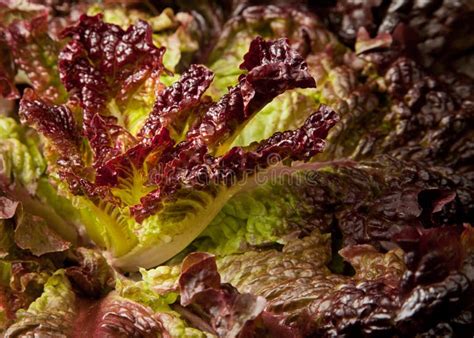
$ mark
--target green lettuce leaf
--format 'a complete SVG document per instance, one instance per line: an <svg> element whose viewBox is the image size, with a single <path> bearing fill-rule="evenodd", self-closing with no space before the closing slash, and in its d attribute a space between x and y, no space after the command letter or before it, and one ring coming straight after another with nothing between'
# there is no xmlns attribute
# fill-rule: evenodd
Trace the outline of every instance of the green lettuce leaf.
<svg viewBox="0 0 474 338"><path fill-rule="evenodd" d="M374 160L361 162L339 161L295 165L290 168L274 168L283 172L278 174L270 172L259 177L261 184L247 189L235 195L222 209L210 224L193 243L192 248L223 256L252 249L282 246L291 236L303 236L316 229L324 233L332 233L339 245L370 244L378 248L384 247L385 243L391 241L391 236L402 228L413 226L433 227L446 223L460 225L473 222L473 206L474 196L473 184L466 176L453 174L448 168L430 167L422 162L401 161L389 156L378 156Z"/></svg>
<svg viewBox="0 0 474 338"><path fill-rule="evenodd" d="M127 124L127 104L148 80L164 72L162 61L164 48L155 46L152 39L152 26L141 20L126 29L104 22L100 14L94 17L82 16L78 24L64 31L63 36L71 38L59 57L61 79L72 96L70 102L62 105L55 105L38 97L31 89L24 92L20 109L20 118L41 133L55 160L49 167L68 184L69 197L79 211L88 236L100 247L110 252L115 266L130 270L152 267L169 259L187 246L208 224L230 197L255 177L256 173L276 164L270 158L287 163L299 160L307 161L323 149L326 133L337 121L336 113L322 105L304 109L310 116L294 119L295 129L273 134L268 138L244 148L231 146L232 142L249 120L276 97L288 90L314 87L314 82L302 57L283 39L268 41L258 38L253 40L241 66L248 73L238 78L239 82L216 102L203 95L213 79L213 73L203 65L193 65L174 83L158 92L153 108L138 133L133 134L133 126ZM110 109L114 101L119 110ZM83 77L94 79L84 83ZM110 48L114 53L104 53ZM96 49L104 44L109 47Z"/></svg>
<svg viewBox="0 0 474 338"><path fill-rule="evenodd" d="M207 64L215 74L215 79L207 93L213 97L218 97L226 92L227 88L236 84L238 76L243 73L239 67L240 61L247 50L252 39L256 36L272 39L282 37L288 38L291 46L300 52L307 60L311 74L316 78L317 88L295 89L282 94L266 106L248 122L235 138L232 145L237 146L246 146L256 141L267 138L274 133L294 128L307 118L322 102L334 108L338 108L334 101L322 99L325 83L318 78L312 64L313 58L317 59L319 55L324 53L326 47L331 46L332 53L339 56L345 50L325 27L316 16L296 6L275 6L253 6L246 8L238 15L234 16L225 24L216 44L209 56Z"/></svg>
<svg viewBox="0 0 474 338"><path fill-rule="evenodd" d="M276 132L280 132L296 128L303 123L306 118L319 107L321 103L319 97L317 89L307 88L309 89L295 89L283 94L267 105L250 121L236 137L231 146L247 146L253 142L268 138Z"/></svg>
<svg viewBox="0 0 474 338"><path fill-rule="evenodd" d="M74 224L77 220L78 213L72 206L71 202L58 194L56 180L46 174L47 165L39 147L40 142L38 137L32 130L21 126L11 118L0 116L0 186L3 194L15 201L21 202L27 213L40 218L47 222L47 226L67 241L75 242L77 238L77 231Z"/></svg>
<svg viewBox="0 0 474 338"><path fill-rule="evenodd" d="M400 251L393 251L383 254L368 246L346 248L343 254L357 271L353 277L332 273L327 266L331 259L331 236L315 230L310 235L300 239L291 239L281 250L248 251L244 254L227 256L218 260L219 270L224 281L232 284L241 292L248 292L265 297L268 301L267 310L283 316L286 324L297 329L302 336L319 334L323 335L332 330L332 323L338 328L331 331L341 333L351 329L371 335L379 329L382 333L387 323L382 317L378 320L379 314L393 310L397 306L389 302L398 294L394 288L405 270ZM348 308L347 312L342 310L340 314L346 326L339 327L339 317L332 312L339 305L338 300L344 297L355 300L362 299L353 306L364 306L364 311L352 310L351 303L340 306ZM326 318L326 311L332 313ZM353 328L351 320L355 323Z"/></svg>
<svg viewBox="0 0 474 338"><path fill-rule="evenodd" d="M297 232L316 225L319 217L321 225L330 222L330 216L325 216L321 211L316 198L313 194L316 189L316 172L303 170L295 168L281 169L286 174L280 175L271 172L259 178L265 183L254 188L250 187L232 198L222 209L194 243L193 247L200 251L210 252L223 256L239 252L244 252L250 248L262 247L276 245L282 245L287 241L286 237L293 231ZM327 230L327 225L320 228Z"/></svg>
<svg viewBox="0 0 474 338"><path fill-rule="evenodd" d="M22 310L17 313L18 320L12 325L8 329L5 333L5 337L16 337L20 335L47 335L64 336L72 330L71 324L75 315L75 310L73 306L76 298L71 286L63 271L59 270L48 279L45 285L42 295L32 303L30 305L27 310Z"/></svg>
<svg viewBox="0 0 474 338"><path fill-rule="evenodd" d="M190 326L180 314L174 310L172 305L179 299L178 279L181 272L180 266L176 265L164 265L150 270L140 269L142 280L137 282L121 278L118 279L116 289L120 296L146 306L158 313L164 328L171 337L190 337L195 338L214 337L214 335Z"/></svg>

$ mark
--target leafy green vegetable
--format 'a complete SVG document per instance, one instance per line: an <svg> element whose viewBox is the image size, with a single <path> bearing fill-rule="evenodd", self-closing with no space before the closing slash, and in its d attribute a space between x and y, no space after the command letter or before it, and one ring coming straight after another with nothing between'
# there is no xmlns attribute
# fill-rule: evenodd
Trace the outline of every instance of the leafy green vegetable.
<svg viewBox="0 0 474 338"><path fill-rule="evenodd" d="M160 91L153 108L137 135L132 134L122 115L115 115L109 109L109 101L127 103L131 91L143 85L148 76L158 76L163 69L161 62L164 50L153 45L150 26L142 21L124 31L120 27L102 22L101 16L91 17L83 16L77 26L68 28L62 35L73 37L61 53L59 70L66 87L78 102L83 118L75 116L72 104L52 105L28 90L21 101L20 114L23 121L35 127L47 140L47 144L56 161L58 175L68 182L74 205L79 209L88 234L95 243L111 252L116 266L131 270L158 265L178 253L203 230L231 196L240 189L246 181L260 171L275 164L270 161L272 157L287 161L308 160L323 149L326 134L338 119L335 113L323 106L304 119L298 129L275 134L257 144L245 148L229 147L248 120L274 98L289 89L314 87L314 83L301 56L283 39L270 42L257 38L252 42L241 66L248 73L216 103L202 96L212 81L213 74L203 66L193 65L172 85ZM113 52L109 54L97 48L99 41L103 41ZM83 77L91 78L91 82L83 83Z"/></svg>
<svg viewBox="0 0 474 338"><path fill-rule="evenodd" d="M47 280L42 295L31 304L26 311L21 311L17 313L18 319L13 325L11 325L5 333L5 337L15 337L21 334L28 335L63 335L72 330L71 326L75 313L73 305L76 297L67 278L64 276L64 272L59 270Z"/></svg>
<svg viewBox="0 0 474 338"><path fill-rule="evenodd" d="M39 336L136 337L405 337L462 337L474 331L474 277L473 86L469 68L473 8L464 1L333 1L329 2L251 1L70 1L0 0L0 271L0 335L7 337Z"/></svg>
<svg viewBox="0 0 474 338"><path fill-rule="evenodd" d="M300 236L317 229L325 233L340 234L344 245L369 244L379 248L392 238L390 237L402 228L412 226L431 227L435 225L473 223L473 204L474 198L472 182L464 177L450 173L446 168L429 167L421 163L405 162L386 156L380 156L376 160L356 163L339 161L324 164L318 163L305 164L291 168L276 168L283 171L285 175L275 175L261 176L260 180L268 182L237 194L225 205L216 217L193 244L196 249L211 252L221 256L237 253L242 253L248 250L282 245L292 236Z"/></svg>
<svg viewBox="0 0 474 338"><path fill-rule="evenodd" d="M72 206L70 201L58 195L54 188L55 180L46 176L46 162L42 155L38 146L39 140L32 130L23 127L16 123L12 118L0 117L0 164L0 185L2 193L11 199L22 203L23 207L28 213L46 221L50 229L65 240L74 242L77 238L77 231L74 225L77 213Z"/></svg>

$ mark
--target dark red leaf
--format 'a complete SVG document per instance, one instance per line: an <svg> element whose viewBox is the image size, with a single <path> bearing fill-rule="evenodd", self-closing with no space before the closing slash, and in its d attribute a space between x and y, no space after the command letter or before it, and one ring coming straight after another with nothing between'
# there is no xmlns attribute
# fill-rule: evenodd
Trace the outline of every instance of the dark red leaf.
<svg viewBox="0 0 474 338"><path fill-rule="evenodd" d="M59 56L59 67L61 78L66 88L79 102L84 111L84 133L89 139L95 155L95 165L100 166L107 160L119 154L121 145L117 143L118 134L128 134L111 119L100 115L106 115L105 106L109 99L115 99L119 105L123 104L140 85L147 79L151 77L157 77L163 69L162 60L164 48L158 48L153 44L151 27L143 21L139 21L125 31L118 26L103 22L101 15L91 17L83 15L76 26L67 28L61 35L73 38L65 47Z"/></svg>
<svg viewBox="0 0 474 338"><path fill-rule="evenodd" d="M23 122L33 127L44 135L52 144L59 155L63 165L68 165L75 167L81 165L81 155L80 150L81 138L80 131L76 123L73 114L66 105L51 105L40 98L30 89L26 89L21 101L19 114Z"/></svg>
<svg viewBox="0 0 474 338"><path fill-rule="evenodd" d="M221 157L213 157L207 153L207 147L198 139L178 144L173 153L169 156L170 160L162 165L158 164L157 169L153 174L154 183L161 188L142 198L141 204L132 208L132 212L139 222L161 208L161 203L167 198L172 198L174 192L182 188L193 188L200 189L215 184L222 184L231 186L246 175L250 176L263 169L287 159L306 161L323 149L325 144L324 139L327 135L330 128L339 120L334 111L322 105L318 110L309 117L301 128L281 133L277 133L268 139L249 149L234 147Z"/></svg>
<svg viewBox="0 0 474 338"><path fill-rule="evenodd" d="M406 251L405 258L407 269L401 281L401 292L400 297L402 301L394 323L404 332L423 329L427 330L439 323L452 321L453 325L456 325L456 317L463 314L463 310L469 311L474 304L474 271L473 267L474 257L474 250L472 249L473 235L472 227L467 226L462 234L459 229L452 227L442 227L431 229L408 229L396 236L397 243Z"/></svg>
<svg viewBox="0 0 474 338"><path fill-rule="evenodd" d="M65 273L72 285L80 295L90 298L98 298L110 291L114 279L113 270L108 264L105 258L98 251L81 247L73 251L71 259L72 264L65 269Z"/></svg>
<svg viewBox="0 0 474 338"><path fill-rule="evenodd" d="M13 20L7 27L4 32L5 40L10 50L16 67L24 71L30 80L36 92L41 96L47 98L52 102L59 102L64 100L65 94L64 89L59 82L59 75L57 69L56 63L60 45L49 36L48 31L48 11L44 8L29 18L25 18L21 20ZM4 62L8 62L8 55Z"/></svg>
<svg viewBox="0 0 474 338"><path fill-rule="evenodd" d="M217 146L234 132L238 126L246 121L264 106L280 94L289 89L315 87L315 82L308 70L306 62L295 50L291 49L287 39L281 39L274 41L266 41L257 36L252 42L240 68L248 70L247 74L241 76L238 85L230 89L228 94L224 95L217 103L210 107L199 123L194 126L188 133L187 138L201 138L210 148Z"/></svg>
<svg viewBox="0 0 474 338"><path fill-rule="evenodd" d="M220 277L217 271L217 267L215 257L209 254L197 252L189 255L183 260L180 278L179 281L181 300L181 305L186 306L190 304L194 301L194 296L206 290L219 288L221 283Z"/></svg>
<svg viewBox="0 0 474 338"><path fill-rule="evenodd" d="M13 61L13 57L8 47L6 39L4 32L0 32L0 53L2 54L2 58L0 62L0 96L4 97L10 100L19 98L19 94L15 84L14 78L16 74L16 69L15 65Z"/></svg>
<svg viewBox="0 0 474 338"><path fill-rule="evenodd" d="M211 71L202 65L191 65L189 69L182 74L179 80L169 87L159 93L152 111L138 135L144 138L151 138L162 127L169 128L180 134L184 131L184 124L187 120L187 114L191 114L191 109L201 104L201 97L212 81L213 75Z"/></svg>
<svg viewBox="0 0 474 338"><path fill-rule="evenodd" d="M220 276L218 272L215 257L206 253L196 252L187 256L182 263L182 269L179 281L181 304L187 310L180 312L192 322L197 320L206 322L212 328L212 332L221 337L261 337L265 332L266 336L271 333L284 337L297 337L290 328L280 322L279 318L268 312L264 311L266 303L264 298L245 293L241 294L229 284L221 284ZM200 324L203 329L208 326Z"/></svg>

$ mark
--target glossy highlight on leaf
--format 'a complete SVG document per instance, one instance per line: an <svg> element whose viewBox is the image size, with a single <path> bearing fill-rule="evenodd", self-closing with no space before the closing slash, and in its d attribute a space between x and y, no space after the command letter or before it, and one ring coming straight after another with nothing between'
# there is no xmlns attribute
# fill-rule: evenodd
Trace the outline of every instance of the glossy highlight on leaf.
<svg viewBox="0 0 474 338"><path fill-rule="evenodd" d="M474 225L473 135L472 28L474 8L466 0L452 1L214 1L103 1L74 1L0 0L0 96L0 150L0 335L7 337L29 336L90 337L292 337L464 337L474 331Z"/></svg>
<svg viewBox="0 0 474 338"><path fill-rule="evenodd" d="M238 183L281 161L307 161L323 150L328 132L338 120L337 115L330 108L321 106L298 128L275 135L247 148L235 147L231 149L230 144L250 118L269 102L287 90L315 86L304 59L283 39L268 41L258 38L252 43L242 65L248 72L238 79L239 83L217 102L204 95L213 78L213 73L204 66L194 65L169 87L157 86L156 102L142 128L135 135L127 129L127 101L136 89L163 72L162 58L164 49L153 46L150 26L140 21L126 30L101 20L101 15L93 17L82 16L78 24L65 30L62 36L71 38L64 48L59 58L61 77L71 97L66 104L54 106L28 91L21 103L21 116L46 138L57 158L59 176L68 183L71 192L82 210L82 218L92 238L103 247L110 248L120 264L135 270L139 259L148 252L155 251L154 244L157 240L170 247L158 254L148 255L150 262L144 265L149 267L169 258L187 245L209 222L230 196L242 187ZM182 232L199 215L207 215L192 232ZM125 237L127 241L118 240Z"/></svg>
<svg viewBox="0 0 474 338"><path fill-rule="evenodd" d="M57 67L57 57L61 45L51 37L49 30L49 16L48 9L38 4L34 4L27 1L23 4L8 1L0 5L0 15L4 18L0 27L0 41L3 41L2 48L6 55L1 67L2 86L7 98L12 99L17 98L17 90L14 79L17 69L24 71L31 84L38 94L45 97L54 102L62 102L65 98L65 91L60 82ZM5 90L10 87L9 91Z"/></svg>
<svg viewBox="0 0 474 338"><path fill-rule="evenodd" d="M192 322L202 316L207 323L201 325L220 337L252 337L277 335L284 337L294 337L297 332L292 332L290 328L278 322L278 318L268 312L264 311L266 303L264 298L245 293L241 294L229 284L222 285L214 256L204 253L196 252L187 256L183 261L179 283L181 299L181 305L186 307L180 312Z"/></svg>

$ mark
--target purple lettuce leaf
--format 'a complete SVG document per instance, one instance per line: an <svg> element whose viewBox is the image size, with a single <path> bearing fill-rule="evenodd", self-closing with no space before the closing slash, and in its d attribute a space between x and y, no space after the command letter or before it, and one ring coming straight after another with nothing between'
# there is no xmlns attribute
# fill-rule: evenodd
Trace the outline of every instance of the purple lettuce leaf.
<svg viewBox="0 0 474 338"><path fill-rule="evenodd" d="M94 162L95 166L99 166L115 155L119 154L133 140L133 136L120 126L115 116L111 116L106 106L110 100L114 100L119 107L123 106L132 95L148 78L157 78L163 69L162 60L164 48L158 48L153 44L151 27L142 20L125 31L116 25L104 23L99 15L94 17L82 16L78 24L63 31L61 36L74 38L63 48L59 57L59 69L63 83L67 89L79 103L83 110L83 130L90 143L95 156Z"/></svg>
<svg viewBox="0 0 474 338"><path fill-rule="evenodd" d="M81 247L71 250L66 260L65 274L71 282L72 286L77 294L83 297L90 298L99 298L109 292L114 285L114 277L113 270L99 251L82 247Z"/></svg>
<svg viewBox="0 0 474 338"><path fill-rule="evenodd" d="M19 257L11 263L10 275L8 284L0 286L0 309L5 310L7 329L4 333L6 337L15 337L20 333L25 334L77 336L86 334L91 337L100 337L121 334L151 335L165 332L158 316L147 307L120 297L114 292L110 293L115 277L105 259L97 250L82 247L69 251L63 256L49 256L49 258L31 259L27 256Z"/></svg>
<svg viewBox="0 0 474 338"><path fill-rule="evenodd" d="M330 65L336 69L325 69L326 62L308 63L318 73L316 77L319 84L325 80L324 74L338 71L335 83L330 86L323 86L322 96L341 114L341 128L335 128L328 137L328 148L320 159L331 159L345 157L356 159L367 159L379 154L389 154L401 159L423 161L432 165L449 166L460 172L471 171L473 153L472 132L469 126L473 120L472 105L474 94L472 90L472 79L444 71L443 76L435 76L431 70L426 70L413 58L406 55L410 47L394 32L391 37L384 32L371 39L365 30L361 29L358 36L357 55L347 52L342 66Z"/></svg>
<svg viewBox="0 0 474 338"><path fill-rule="evenodd" d="M80 166L82 161L80 152L81 142L81 135L72 113L68 107L64 105L60 105L54 106L41 99L36 93L31 90L27 89L22 98L19 114L22 122L34 128L45 136L48 141L48 145L53 148L49 153L57 153L56 157L59 164L63 166L68 165L74 167Z"/></svg>
<svg viewBox="0 0 474 338"><path fill-rule="evenodd" d="M155 181L160 187L161 191L155 191L141 199L142 204L131 210L139 220L161 208L163 194L176 192L184 188L202 189L208 186L223 184L227 186L231 186L245 177L276 163L288 159L293 161L300 160L306 161L322 150L325 144L324 140L329 130L338 120L337 116L329 107L321 106L319 110L311 115L306 121L302 127L296 130L277 133L271 137L247 149L239 147L234 147L221 157L213 157L205 152L207 148L198 140L178 144L176 153L171 153L171 160L153 173Z"/></svg>
<svg viewBox="0 0 474 338"><path fill-rule="evenodd" d="M473 203L472 185L467 177L452 174L449 169L429 167L419 162L409 162L399 161L389 157L380 157L376 160L369 162L359 168L342 168L338 170L342 176L352 177L352 183L348 186L341 186L342 191L352 190L359 199L336 210L335 217L345 245L369 243L377 247L384 246L385 242L390 241L392 236L402 228L415 226L431 228L446 224L454 225L461 227L464 222L472 222L473 213ZM371 187L372 192L364 192L367 186Z"/></svg>
<svg viewBox="0 0 474 338"><path fill-rule="evenodd" d="M9 326L16 318L16 312L21 309L28 307L41 293L44 285L49 277L49 269L53 266L46 260L41 260L25 256L15 260L10 261L6 260L2 260L0 270L2 274L2 280L0 284L0 310L5 317L0 324L0 330L5 329L5 326Z"/></svg>
<svg viewBox="0 0 474 338"><path fill-rule="evenodd" d="M414 328L428 330L438 323L446 322L446 326L452 330L472 330L472 321L466 321L462 319L472 315L474 275L473 270L473 234L472 227L468 225L461 234L458 229L450 227L444 227L433 229L412 229L397 234L395 239L405 252L405 261L407 269L401 281L401 305L394 322L404 331L408 332Z"/></svg>
<svg viewBox="0 0 474 338"><path fill-rule="evenodd" d="M249 292L263 296L268 300L267 310L281 316L284 323L297 330L304 336L318 335L325 336L348 333L369 335L378 332L390 333L390 319L382 314L393 311L396 307L397 282L404 270L400 254L393 251L383 255L369 246L346 248L344 254L356 268L356 275L352 277L332 273L326 266L331 259L331 249L330 236L315 231L308 236L301 239L291 239L280 252L276 250L250 251L241 255L223 257L219 261L219 268L224 280L230 282L241 292Z"/></svg>
<svg viewBox="0 0 474 338"><path fill-rule="evenodd" d="M1 96L9 100L19 98L19 94L17 89L15 85L14 79L16 72L15 65L9 49L7 45L6 38L4 32L0 32L0 51L2 54L2 60L0 64L0 96Z"/></svg>
<svg viewBox="0 0 474 338"><path fill-rule="evenodd" d="M159 93L155 106L144 126L136 138L116 124L116 118L107 115L106 102L113 98L118 102L133 86L138 85L152 73L160 73L163 68L161 62L163 50L152 46L150 28L143 22L124 31L117 26L101 22L100 16L92 17L83 16L77 25L66 30L62 35L74 38L66 45L60 57L60 69L65 86L78 101L83 110L83 129L94 154L95 182L90 180L90 176L72 179L78 174L64 174L77 186L83 186L75 191L87 191L90 196L103 185L115 186L120 178L130 172L126 168L131 166L139 171L145 164L150 172L149 184L160 188L143 198L146 204L157 206L136 206L133 213L141 220L159 209L160 199L184 187L203 186L196 178L206 175L218 184L223 182L222 174L217 175L218 170L229 172L242 160L249 164L236 175L241 177L244 169L253 171L273 154L293 160L307 160L322 149L327 131L336 121L335 115L324 107L320 113L310 117L300 131L278 134L256 147L254 155L236 147L220 159L207 153L234 135L244 123L263 106L286 89L315 86L303 59L282 39L271 43L257 38L251 45L242 67L249 71L221 100L213 104L201 97L212 79L210 71L201 66L194 66L182 75L178 82ZM76 150L79 144L73 115L68 106L49 106L30 93L24 97L21 106L23 119L33 125L49 139L59 153L66 153L66 149L72 149L67 158L59 158L67 166L82 165ZM183 133L185 126L182 121L193 115L196 121L187 133L185 141L175 146L172 137ZM108 48L98 48L99 40L107 38ZM132 41L143 41L143 47L129 47ZM86 74L91 81L83 84L80 80ZM209 173L202 172L209 163L212 167ZM61 112L62 120L56 119L55 112ZM123 55L123 49L129 50L131 54ZM259 88L273 88L264 92ZM165 187L161 181L167 176Z"/></svg>
<svg viewBox="0 0 474 338"><path fill-rule="evenodd" d="M189 130L187 138L191 139L200 138L210 149L217 148L223 141L232 137L238 128L265 105L288 89L315 87L315 82L308 70L306 63L302 57L290 47L288 41L284 39L268 42L258 37L250 43L249 51L244 57L244 61L239 68L249 71L240 77L238 85L234 87L216 103L210 107L200 121Z"/></svg>
<svg viewBox="0 0 474 338"><path fill-rule="evenodd" d="M52 229L48 225L47 221L39 216L29 214L21 210L21 211L17 213L16 220L16 225L14 233L15 242L18 247L25 250L29 250L34 256L40 256L52 252L61 252L71 248L71 243L64 239Z"/></svg>
<svg viewBox="0 0 474 338"><path fill-rule="evenodd" d="M63 252L71 247L71 243L65 239L59 234L49 225L47 220L40 216L30 212L25 207L21 201L16 201L4 196L0 196L0 232L1 236L0 247L0 256L9 260L31 255L38 257L42 256L48 253L58 253Z"/></svg>
<svg viewBox="0 0 474 338"><path fill-rule="evenodd" d="M213 75L205 66L193 65L190 69L183 74L178 81L158 94L154 107L138 134L139 142L124 153L114 157L98 169L97 182L107 184L116 184L119 176L126 176L127 172L122 169L131 166L139 169L144 165L146 158L150 164L150 157L156 157L160 156L160 152L167 150L174 143L169 134L171 130L173 137L178 139L183 133L186 127L188 119L196 118L196 114L202 103L201 97L209 85L212 80ZM150 156L153 151L154 156Z"/></svg>
<svg viewBox="0 0 474 338"><path fill-rule="evenodd" d="M351 0L333 2L326 6L318 4L314 7L315 12L325 19L330 29L336 33L344 43L353 46L356 41L357 33L360 28L365 28L372 37L383 32L395 34L402 24L409 33L407 37L411 40L412 46L411 51L419 55L419 61L425 66L431 66L438 71L443 71L453 65L452 61L469 52L473 45L473 40L463 38L472 28L472 20L474 12L471 4L466 0L456 2L448 1L433 1L419 2L410 0L401 2L397 1L383 1L377 0L360 2Z"/></svg>
<svg viewBox="0 0 474 338"><path fill-rule="evenodd" d="M157 98L152 111L149 115L144 125L140 131L139 136L145 138L152 138L159 129L163 127L173 131L175 135L181 136L185 129L188 116L193 117L192 109L196 108L202 104L201 99L202 95L207 89L212 81L213 77L212 72L202 65L193 65L183 73L177 82L160 92Z"/></svg>
<svg viewBox="0 0 474 338"><path fill-rule="evenodd" d="M426 230L410 228L396 237L404 251L398 249L383 253L369 245L346 246L340 253L355 269L355 274L351 276L333 273L326 267L331 259L330 237L315 231L310 235L301 239L293 239L287 242L281 251L273 249L251 251L238 255L230 255L219 259L218 266L223 280L231 283L241 292L247 292L265 297L268 303L265 309L283 317L283 322L306 336L362 335L369 336L430 334L428 332L441 332L441 327L457 335L472 329L472 323L469 319L472 309L472 230L469 225L463 232L451 227L444 227Z"/></svg>
<svg viewBox="0 0 474 338"><path fill-rule="evenodd" d="M419 227L432 228L447 224L462 228L464 223L474 222L474 198L472 181L467 176L455 174L448 168L430 167L422 162L402 161L386 155L377 157L370 161L355 162L347 161L335 161L331 163L310 163L282 169L287 175L284 180L271 181L255 188L237 195L230 200L195 244L199 250L205 250L218 254L228 254L236 252L242 252L257 245L284 243L286 236L293 234L306 235L317 229L324 233L330 233L341 241L342 246L362 244L369 244L379 249L386 247L395 233L406 227ZM279 175L270 173L264 178Z"/></svg>
<svg viewBox="0 0 474 338"><path fill-rule="evenodd" d="M165 49L154 46L151 37L151 28L147 23L140 21L125 31L116 25L103 23L101 15L91 17L83 15L77 25L65 29L61 34L63 38L68 37L74 38L64 48L59 58L59 67L62 79L68 91L74 91L77 98L87 114L101 113L107 98L115 97L119 102L126 99L135 88L140 85L145 78L154 72L162 71L162 56ZM90 81L81 83L81 75L90 75Z"/></svg>
<svg viewBox="0 0 474 338"><path fill-rule="evenodd" d="M166 88L156 78L164 71L162 60L164 49L155 47L151 38L151 27L142 21L124 30L116 25L104 23L99 15L94 17L82 16L78 24L65 30L63 36L71 38L59 56L61 78L71 98L65 105L53 105L28 91L20 104L22 118L37 129L45 138L57 167L51 166L68 185L77 205L81 207L87 230L93 240L113 253L127 269L137 269L137 259L159 241L170 247L159 254L148 255L150 260L169 258L183 248L211 219L228 197L222 190L238 189L237 183L279 162L307 161L323 150L328 132L338 119L334 111L322 105L300 128L280 133L246 148L229 148L232 141L247 122L264 106L286 90L315 85L304 59L290 47L287 40L265 41L259 37L253 41L241 67L248 72L239 77L239 83L217 102L203 96L214 76L205 66L193 66L174 84ZM141 130L132 131L127 129L128 101L138 87L148 86L150 78L158 81L155 105ZM215 212L196 217L198 209L204 211L212 199ZM196 226L187 239L183 239L185 226ZM176 247L169 241L170 237L183 242ZM191 217L204 219L200 222L191 222ZM155 225L167 228L164 232L158 231ZM149 262L146 267L160 262Z"/></svg>
<svg viewBox="0 0 474 338"><path fill-rule="evenodd" d="M264 310L266 303L265 298L245 293L241 294L229 284L222 284L214 256L204 253L195 252L187 256L183 261L181 273L179 278L180 300L181 307L175 308L192 323L199 325L199 321L205 321L201 325L220 337L257 337L268 336L295 337L297 332L278 322L278 318Z"/></svg>
<svg viewBox="0 0 474 338"><path fill-rule="evenodd" d="M126 336L153 337L162 335L167 337L167 332L165 330L158 314L154 314L150 309L138 303L130 301L112 292L99 300L78 299L77 303L77 316L73 324L70 334L77 336L84 335L91 337L109 337Z"/></svg>
<svg viewBox="0 0 474 338"><path fill-rule="evenodd" d="M65 91L59 80L59 74L57 70L57 57L59 52L60 44L49 35L49 15L47 7L26 2L23 7L14 2L7 2L0 5L0 12L4 18L0 30L0 35L5 43L6 53L7 57L2 64L2 75L7 77L9 83L13 85L13 79L17 69L25 72L31 84L38 94L47 98L53 102L63 102L66 95ZM10 93L11 98L15 98L16 88L11 88ZM10 57L15 67L6 65Z"/></svg>

